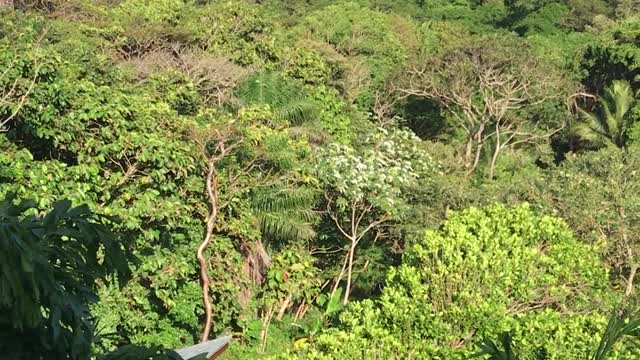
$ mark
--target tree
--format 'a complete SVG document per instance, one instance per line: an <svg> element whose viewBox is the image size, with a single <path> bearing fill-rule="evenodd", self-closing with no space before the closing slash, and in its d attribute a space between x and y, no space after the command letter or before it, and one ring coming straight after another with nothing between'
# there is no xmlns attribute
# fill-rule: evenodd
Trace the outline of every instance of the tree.
<svg viewBox="0 0 640 360"><path fill-rule="evenodd" d="M599 98L598 111L593 113L579 108L580 113L583 117L583 121L579 121L574 124L573 131L579 138L588 142L591 146L598 147L612 145L620 148L625 147L628 136L628 132L635 120L631 115L631 110L635 101L634 93L630 85L627 81L617 80L605 89L603 96Z"/></svg>
<svg viewBox="0 0 640 360"><path fill-rule="evenodd" d="M347 304L352 287L352 276L355 253L359 243L368 235L381 231L384 224L401 216L404 207L403 192L411 184L419 180L428 181L424 176L429 176L431 171L435 171L435 166L428 155L420 149L417 138L411 133L395 130L391 133L381 129L370 135L364 142L360 153L353 148L337 144L332 144L320 154L320 162L318 166L318 176L325 187L326 213L332 220L340 234L347 240L349 245L345 255L342 267L334 282L331 294L335 293L346 275L346 286L342 303Z"/></svg>
<svg viewBox="0 0 640 360"><path fill-rule="evenodd" d="M96 328L95 320L91 315L89 306L96 301L96 280L114 275L123 283L130 274L127 255L118 238L110 231L107 218L92 213L87 206L72 207L69 200L56 202L51 210L40 217L35 208L36 202L24 200L16 204L15 194L10 194L0 202L0 248L4 257L0 265L0 339L0 351L18 359L50 357L61 359L86 359L90 357Z"/></svg>
<svg viewBox="0 0 640 360"><path fill-rule="evenodd" d="M33 200L22 200L17 204L15 194L8 194L0 203L0 249L6 257L0 266L0 325L1 351L15 359L47 358L83 360L95 357L95 342L100 336L97 322L89 307L97 301L96 280L114 277L122 284L131 278L130 262L136 260L122 245L123 241L111 231L112 220L107 217L95 214L85 205L72 207L69 200L56 201L51 210L40 217ZM178 360L182 359L177 353L159 346L147 348L127 344L114 352L96 356L102 360L123 360L149 358L160 360Z"/></svg>
<svg viewBox="0 0 640 360"><path fill-rule="evenodd" d="M402 264L389 270L384 289L376 300L353 301L340 316L340 326L325 331L315 339L315 343L299 350L298 357L307 359L355 358L376 358L395 359L418 358L465 359L476 352L475 342L487 335L494 337L511 328L515 341L525 353L533 353L542 345L552 358L575 358L576 354L588 353L598 345L596 335L606 327L606 317L598 314L595 309L610 309L615 300L610 300L607 273L598 256L596 247L584 244L577 240L563 221L554 217L536 215L526 204L510 207L498 204L480 209L472 208L459 212L450 212L448 220L438 229L426 231L424 238L403 254Z"/></svg>
<svg viewBox="0 0 640 360"><path fill-rule="evenodd" d="M631 0L617 0L616 3L615 13L618 18L625 19L630 17L636 14L640 11L640 5L637 1Z"/></svg>
<svg viewBox="0 0 640 360"><path fill-rule="evenodd" d="M463 160L467 168L472 172L478 166L485 143L490 139L495 140L489 174L492 179L497 157L507 146L546 139L558 130L545 131L536 128L541 124L530 123L519 114L524 110L554 98L561 98L559 91L560 79L528 50L525 44L499 38L481 38L448 51L441 55L420 60L409 67L405 80L396 86L402 97L416 96L435 100L454 117L456 125L461 127L465 134L465 146L463 152Z"/></svg>
<svg viewBox="0 0 640 360"><path fill-rule="evenodd" d="M40 75L40 69L42 65L40 58L42 56L38 51L42 40L46 34L44 30L32 44L13 46L10 44L6 49L7 44L0 44L3 54L0 60L2 71L0 71L0 132L6 132L11 121L17 116L19 111L24 107Z"/></svg>
<svg viewBox="0 0 640 360"><path fill-rule="evenodd" d="M210 299L210 280L208 271L209 265L209 261L205 256L204 252L211 242L217 219L220 205L219 203L218 168L220 162L239 146L242 141L233 123L228 123L221 126L217 124L210 126L202 131L194 131L192 136L201 151L201 155L207 166L207 172L205 178L205 189L209 203L209 211L205 221L205 235L197 250L197 257L200 267L200 276L205 314L204 327L201 339L201 343L208 340L212 324L212 309Z"/></svg>
<svg viewBox="0 0 640 360"><path fill-rule="evenodd" d="M307 240L316 235L310 225L316 217L310 209L316 199L300 182L299 168L303 163L300 154L307 145L304 139L297 144L290 143L289 124L281 115L277 115L268 108L260 106L242 108L237 115L203 116L204 125L193 127L189 135L201 152L201 159L206 163L205 190L209 204L209 209L205 219L205 236L197 251L205 314L205 321L202 341L206 341L211 330L210 277L208 270L211 260L204 252L212 241L215 231L238 238L238 247L244 258L243 270L247 279L254 285L261 285L271 262L270 256L264 247L263 240L275 239L282 242L290 240ZM244 288L239 295L241 305L248 306L250 288ZM215 223L221 214L226 220L222 223Z"/></svg>
<svg viewBox="0 0 640 360"><path fill-rule="evenodd" d="M313 49L320 53L334 69L335 84L349 101L368 107L372 101L373 92L381 87L397 66L404 63L417 44L418 38L411 22L370 8L356 2L329 5L306 16L295 29L305 39L300 42L301 46Z"/></svg>
<svg viewBox="0 0 640 360"><path fill-rule="evenodd" d="M637 45L636 40L640 33L640 20L636 17L631 17L617 22L600 33L584 50L580 63L581 67L584 71L584 77L582 81L590 92L598 92L616 80L625 80L631 83L633 88L638 88L638 76L640 72L640 51Z"/></svg>
<svg viewBox="0 0 640 360"><path fill-rule="evenodd" d="M545 176L538 185L540 193L536 197L541 206L553 211L566 220L580 237L589 242L604 242L606 258L614 276L619 280L624 293L632 296L636 286L636 276L640 263L639 211L640 201L638 197L640 190L640 154L636 148L622 149L613 146L581 155L572 154L559 166Z"/></svg>
<svg viewBox="0 0 640 360"><path fill-rule="evenodd" d="M564 18L562 22L563 27L581 31L593 23L596 16L608 15L612 12L611 3L604 0L535 0L531 1L523 0L509 0L505 1L509 14L506 21L513 22L517 22L524 19L525 25L527 18L534 17L550 8L559 9L558 5L568 8L569 11L564 12ZM557 14L549 14L552 16L557 16Z"/></svg>

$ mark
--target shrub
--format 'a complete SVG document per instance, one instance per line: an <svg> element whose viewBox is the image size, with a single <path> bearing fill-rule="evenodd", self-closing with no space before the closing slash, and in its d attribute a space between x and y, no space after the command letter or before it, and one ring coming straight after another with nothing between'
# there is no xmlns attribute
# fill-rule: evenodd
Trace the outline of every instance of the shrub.
<svg viewBox="0 0 640 360"><path fill-rule="evenodd" d="M473 344L485 336L494 336L509 330L525 353L533 353L542 345L551 359L566 359L587 354L596 346L597 335L606 324L606 317L593 312L610 307L612 295L607 295L607 272L600 262L595 247L577 242L562 219L534 215L526 204L511 208L501 205L494 205L483 209L471 208L461 212L452 212L449 219L439 230L427 231L423 240L404 255L403 264L388 273L386 286L379 299L353 303L340 317L341 326L325 332L309 347L300 350L306 358L397 358L462 359L474 352Z"/></svg>

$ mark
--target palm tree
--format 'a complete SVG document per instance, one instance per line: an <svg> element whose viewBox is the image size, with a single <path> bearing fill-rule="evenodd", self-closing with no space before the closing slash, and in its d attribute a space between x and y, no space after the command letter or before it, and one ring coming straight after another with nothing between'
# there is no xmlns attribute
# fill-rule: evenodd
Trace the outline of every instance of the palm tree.
<svg viewBox="0 0 640 360"><path fill-rule="evenodd" d="M305 97L302 85L289 79L283 77L271 72L262 72L252 76L247 79L236 89L235 94L244 105L263 104L269 105L274 112L278 120L286 121L291 125L298 125L310 122L316 119L318 110L316 104Z"/></svg>
<svg viewBox="0 0 640 360"><path fill-rule="evenodd" d="M235 91L235 95L242 105L269 105L275 116L275 120L288 124L291 136L295 138L302 137L306 138L312 143L322 143L327 140L327 136L320 121L320 111L317 103L305 95L305 90L302 84L271 72L267 71L252 75L239 85Z"/></svg>
<svg viewBox="0 0 640 360"><path fill-rule="evenodd" d="M630 117L630 110L635 100L634 94L629 82L621 80L615 80L610 86L605 89L604 96L600 97L600 105L597 111L592 113L582 109L579 110L583 117L582 121L576 122L573 129L575 136L588 142L593 146L598 147L614 145L622 149L625 145L627 132L634 120Z"/></svg>
<svg viewBox="0 0 640 360"><path fill-rule="evenodd" d="M255 190L252 197L252 209L260 229L264 236L281 241L308 240L316 236L312 226L318 219L318 213L312 210L316 200L314 192L304 188L279 188L274 186Z"/></svg>

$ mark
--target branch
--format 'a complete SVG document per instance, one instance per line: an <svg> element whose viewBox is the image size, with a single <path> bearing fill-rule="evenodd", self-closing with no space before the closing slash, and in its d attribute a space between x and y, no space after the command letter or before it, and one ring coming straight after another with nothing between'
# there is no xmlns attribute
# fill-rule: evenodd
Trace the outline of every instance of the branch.
<svg viewBox="0 0 640 360"><path fill-rule="evenodd" d="M358 236L356 240L356 244L357 243L372 229L377 227L383 223L389 220L390 220L390 215L386 214L381 217L381 218L370 223Z"/></svg>
<svg viewBox="0 0 640 360"><path fill-rule="evenodd" d="M26 103L27 99L34 87L41 68L41 64L37 61L37 57L35 57L34 62L35 66L33 71L34 73L32 78L26 91L20 98L13 112L5 119L0 122L0 132L5 132L8 130L5 126L16 116ZM12 96L13 96L18 83L20 79L16 79L13 84L11 88L0 100L0 106L6 105L11 101L7 100ZM6 72L2 74L2 78L5 76ZM38 41L38 43L44 34L44 33Z"/></svg>
<svg viewBox="0 0 640 360"><path fill-rule="evenodd" d="M514 135L509 140L516 136L529 136L524 139L520 140L510 143L505 143L505 146L511 146L516 145L522 143L532 143L536 139L548 138L563 130L567 126L564 123L562 126L548 133L540 135L528 133L518 132L514 132Z"/></svg>
<svg viewBox="0 0 640 360"><path fill-rule="evenodd" d="M208 260L204 254L205 249L207 248L211 241L218 212L218 197L216 173L216 162L211 158L208 163L208 171L206 179L206 189L210 204L210 211L206 222L205 237L197 250L197 256L200 266L200 276L203 298L203 303L205 311L205 324L202 337L201 342L207 341L209 336L212 325L212 308L209 296L209 286L210 282L208 272Z"/></svg>
<svg viewBox="0 0 640 360"><path fill-rule="evenodd" d="M343 228L340 223L340 222L332 211L331 209L332 199L327 195L329 194L325 193L325 198L327 201L327 207L326 209L327 213L334 222L336 225L338 229L346 238L351 239L351 237Z"/></svg>
<svg viewBox="0 0 640 360"><path fill-rule="evenodd" d="M368 205L361 213L360 215L355 222L354 227L354 234L358 232L357 231L364 216L368 213L373 209L373 205L371 204ZM355 209L355 203L354 205L354 211Z"/></svg>

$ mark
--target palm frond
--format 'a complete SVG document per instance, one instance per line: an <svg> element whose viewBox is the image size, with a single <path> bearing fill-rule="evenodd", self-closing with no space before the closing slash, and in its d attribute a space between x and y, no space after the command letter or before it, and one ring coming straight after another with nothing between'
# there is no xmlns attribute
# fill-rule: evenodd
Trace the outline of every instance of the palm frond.
<svg viewBox="0 0 640 360"><path fill-rule="evenodd" d="M600 105L601 109L599 116L597 118L602 126L604 127L607 135L612 138L616 138L619 131L619 120L615 112L616 111L612 112L610 103L606 101L602 101Z"/></svg>
<svg viewBox="0 0 640 360"><path fill-rule="evenodd" d="M597 147L604 146L612 142L599 120L599 117L591 113L589 113L583 110L580 110L583 117L584 121L580 121L573 124L571 129L575 136L591 144L592 146Z"/></svg>
<svg viewBox="0 0 640 360"><path fill-rule="evenodd" d="M274 108L280 108L294 101L301 100L304 90L301 84L272 72L261 72L250 77L240 84L235 91L235 95L246 104L266 104L270 105Z"/></svg>
<svg viewBox="0 0 640 360"><path fill-rule="evenodd" d="M603 334L598 347L592 359L595 360L605 360L610 356L616 344L625 338L634 344L629 348L636 349L640 349L640 313L635 313L631 314L626 311L614 311Z"/></svg>
<svg viewBox="0 0 640 360"><path fill-rule="evenodd" d="M273 188L262 188L254 192L253 199L253 208L259 211L271 212L297 210L300 210L312 207L315 201L315 193L309 189L303 188L285 188L281 189Z"/></svg>
<svg viewBox="0 0 640 360"><path fill-rule="evenodd" d="M614 81L612 87L612 91L614 95L613 102L615 105L615 112L618 124L620 124L619 129L619 134L623 136L631 124L632 119L628 115L635 100L631 85L626 81Z"/></svg>
<svg viewBox="0 0 640 360"><path fill-rule="evenodd" d="M607 144L613 144L619 147L624 146L626 132L630 124L630 120L628 114L634 101L634 95L629 83L625 81L621 81L617 80L604 90L604 94L600 99L599 110L594 113L589 112L582 109L578 109L582 119L574 127L574 132L578 137L591 143L595 146L601 146Z"/></svg>
<svg viewBox="0 0 640 360"><path fill-rule="evenodd" d="M518 360L519 356L515 352L513 348L513 341L511 335L507 333L502 333L499 338L499 341L502 346L501 347L495 342L491 338L486 338L481 342L476 345L480 348L480 352L474 355L473 357L482 357L488 355L490 360Z"/></svg>
<svg viewBox="0 0 640 360"><path fill-rule="evenodd" d="M309 239L315 236L313 228L313 224L318 220L319 216L317 212L313 211L313 207L315 203L315 193L305 188L288 188L280 189L269 188L259 190L254 193L252 204L258 224L262 232L267 236L273 237L285 240Z"/></svg>
<svg viewBox="0 0 640 360"><path fill-rule="evenodd" d="M634 101L634 96L633 91L629 82L625 81L615 80L612 84L607 90L610 96L607 100L614 104L614 108L616 113L617 114L625 115L630 110Z"/></svg>
<svg viewBox="0 0 640 360"><path fill-rule="evenodd" d="M295 125L299 125L313 121L318 115L318 111L314 103L305 99L297 99L275 110L278 117L289 122L289 124Z"/></svg>
<svg viewBox="0 0 640 360"><path fill-rule="evenodd" d="M307 240L312 238L315 236L315 232L313 228L313 224L305 219L297 213L293 212L285 212L283 213L259 213L256 217L261 230L267 236L283 240Z"/></svg>
<svg viewBox="0 0 640 360"><path fill-rule="evenodd" d="M304 89L301 84L273 73L271 72L262 72L247 79L236 89L235 94L244 104L267 104L272 108L279 119L287 121L291 124L298 125L311 121L318 117L318 109L315 103L304 96Z"/></svg>

